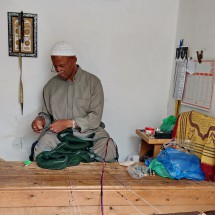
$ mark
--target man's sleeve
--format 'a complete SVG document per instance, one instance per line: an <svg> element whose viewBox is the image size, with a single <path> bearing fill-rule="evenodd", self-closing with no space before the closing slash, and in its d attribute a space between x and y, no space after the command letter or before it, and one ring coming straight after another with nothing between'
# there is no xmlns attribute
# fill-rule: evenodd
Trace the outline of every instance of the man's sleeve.
<svg viewBox="0 0 215 215"><path fill-rule="evenodd" d="M47 108L47 104L46 106L47 102L48 96L46 95L47 93L44 87L43 92L43 100L42 111L37 115L44 118L46 123L45 125L45 129L46 128L50 127L50 125L52 122L52 118L53 118L49 112Z"/></svg>
<svg viewBox="0 0 215 215"><path fill-rule="evenodd" d="M103 112L104 102L104 95L102 85L100 80L98 79L97 78L97 82L94 86L94 89L92 89L92 92L90 100L90 107L88 113L86 117L79 117L74 119L76 122L79 128L81 128L81 132L85 132L89 130L97 129L99 126L100 125Z"/></svg>

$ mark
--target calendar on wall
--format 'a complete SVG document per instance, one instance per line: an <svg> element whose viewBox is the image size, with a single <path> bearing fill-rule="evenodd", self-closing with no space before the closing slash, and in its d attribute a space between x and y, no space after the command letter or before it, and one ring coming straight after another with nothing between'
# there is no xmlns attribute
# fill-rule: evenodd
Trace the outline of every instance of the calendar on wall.
<svg viewBox="0 0 215 215"><path fill-rule="evenodd" d="M197 62L199 61L195 60L194 61L196 64L196 68L194 73L192 74L186 73L183 94L181 102L181 104L201 109L206 111L210 111L212 100L213 95L214 77L214 60L202 60L202 64Z"/></svg>

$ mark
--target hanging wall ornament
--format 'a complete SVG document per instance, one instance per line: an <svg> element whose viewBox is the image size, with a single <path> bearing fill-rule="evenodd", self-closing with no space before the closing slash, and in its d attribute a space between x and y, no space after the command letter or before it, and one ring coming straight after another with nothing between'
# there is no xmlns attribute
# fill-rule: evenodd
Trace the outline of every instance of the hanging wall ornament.
<svg viewBox="0 0 215 215"><path fill-rule="evenodd" d="M18 57L19 61L20 77L19 83L20 81L19 94L19 100L21 107L22 114L23 114L24 96L23 92L22 71L22 57L37 57L37 14L24 13L21 11L20 13L14 12L8 12L8 36L9 52L9 56L14 56Z"/></svg>

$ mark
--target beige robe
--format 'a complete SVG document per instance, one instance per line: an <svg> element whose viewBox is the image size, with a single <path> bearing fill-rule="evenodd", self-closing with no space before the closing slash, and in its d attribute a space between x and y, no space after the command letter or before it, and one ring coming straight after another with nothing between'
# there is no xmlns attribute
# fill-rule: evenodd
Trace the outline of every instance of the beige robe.
<svg viewBox="0 0 215 215"><path fill-rule="evenodd" d="M90 134L95 133L94 138L95 140L93 148L93 152L104 158L106 145L109 135L104 128L100 127L101 123L102 113L103 115L104 97L103 90L101 82L96 76L87 72L83 70L79 67L73 81L68 80L66 81L58 76L56 76L49 80L47 84L45 85L43 93L43 103L42 112L38 115L45 117L46 121L46 130L39 139L39 142L36 146L34 152L36 157L40 152L45 151L52 150L58 145L59 141L55 133L50 132L48 129L51 123L51 122L62 119L74 119L80 129L80 135L86 137ZM116 156L116 148L113 142L110 139L108 146L106 161L112 161Z"/></svg>

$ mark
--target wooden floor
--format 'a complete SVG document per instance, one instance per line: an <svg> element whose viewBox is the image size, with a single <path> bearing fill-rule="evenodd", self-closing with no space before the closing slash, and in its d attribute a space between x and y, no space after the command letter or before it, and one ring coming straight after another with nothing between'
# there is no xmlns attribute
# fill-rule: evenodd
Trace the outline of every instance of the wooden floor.
<svg viewBox="0 0 215 215"><path fill-rule="evenodd" d="M0 215L45 215L52 215L95 214L101 214L100 207L100 180L102 165L101 163L82 164L78 166L58 171L38 168L35 162L25 168L21 162L0 162ZM105 170L104 193L104 207L105 215L121 214L119 215L158 214L176 212L200 211L215 210L215 183L209 182L200 182L185 180L178 181L162 178L158 176L151 176L140 179L132 179L127 172L127 168L117 164L107 164Z"/></svg>

